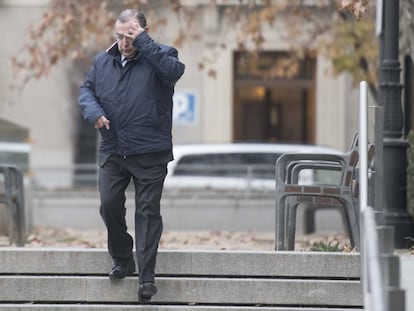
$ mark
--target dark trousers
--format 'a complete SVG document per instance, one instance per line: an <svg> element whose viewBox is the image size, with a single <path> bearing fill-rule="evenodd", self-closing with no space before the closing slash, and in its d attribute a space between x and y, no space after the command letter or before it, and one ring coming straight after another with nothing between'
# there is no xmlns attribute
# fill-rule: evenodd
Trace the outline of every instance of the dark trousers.
<svg viewBox="0 0 414 311"><path fill-rule="evenodd" d="M115 263L123 263L133 258L133 239L127 231L125 203L126 199L125 192L132 178L135 189L135 230L136 256L138 264L140 283L149 282L154 282L156 259L159 243L163 229L162 218L160 212L160 203L164 180L167 172L167 163L142 165L139 156L129 156L125 158L112 155L100 169L99 174L99 186L101 201L100 213L107 228L108 234L108 250Z"/></svg>

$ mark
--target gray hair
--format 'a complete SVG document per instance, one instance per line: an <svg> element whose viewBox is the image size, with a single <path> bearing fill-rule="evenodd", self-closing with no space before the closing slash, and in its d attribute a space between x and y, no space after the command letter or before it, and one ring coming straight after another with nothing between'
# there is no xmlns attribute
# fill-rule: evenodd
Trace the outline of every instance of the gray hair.
<svg viewBox="0 0 414 311"><path fill-rule="evenodd" d="M147 27L147 23L145 15L141 12L133 9L127 9L123 11L122 11L117 18L118 21L122 23L126 23L127 22L133 18L137 20L142 28L143 28Z"/></svg>

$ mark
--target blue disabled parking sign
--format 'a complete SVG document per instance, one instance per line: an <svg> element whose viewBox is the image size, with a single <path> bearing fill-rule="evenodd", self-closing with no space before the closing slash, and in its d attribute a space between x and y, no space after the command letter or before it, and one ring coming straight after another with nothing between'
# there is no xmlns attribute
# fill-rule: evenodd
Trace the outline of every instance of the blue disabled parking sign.
<svg viewBox="0 0 414 311"><path fill-rule="evenodd" d="M196 96L194 92L186 91L176 91L173 97L173 119L175 125L194 125L196 122Z"/></svg>

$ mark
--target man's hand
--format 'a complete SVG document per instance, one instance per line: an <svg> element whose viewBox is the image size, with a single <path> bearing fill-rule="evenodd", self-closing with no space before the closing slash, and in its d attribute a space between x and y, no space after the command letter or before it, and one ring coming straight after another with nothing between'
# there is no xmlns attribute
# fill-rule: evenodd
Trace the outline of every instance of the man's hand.
<svg viewBox="0 0 414 311"><path fill-rule="evenodd" d="M133 40L140 34L145 31L145 29L141 27L139 23L135 21L130 21L128 25L129 26L128 31L125 35L125 37L127 37Z"/></svg>
<svg viewBox="0 0 414 311"><path fill-rule="evenodd" d="M110 127L109 125L110 121L104 116L102 116L98 118L95 123L94 127L97 129L104 127L105 127L108 131Z"/></svg>

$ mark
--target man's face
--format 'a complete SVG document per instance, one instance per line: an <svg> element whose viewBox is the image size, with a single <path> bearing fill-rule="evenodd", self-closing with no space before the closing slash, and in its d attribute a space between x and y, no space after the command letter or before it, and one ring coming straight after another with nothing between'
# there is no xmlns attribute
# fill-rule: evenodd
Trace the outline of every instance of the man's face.
<svg viewBox="0 0 414 311"><path fill-rule="evenodd" d="M125 35L129 35L130 27L130 21L123 23L119 21L117 21L115 25L115 31L117 40L118 48L121 54L125 56L126 58L130 58L134 56L137 50L138 49L132 45L133 40ZM134 22L136 22L135 19Z"/></svg>

